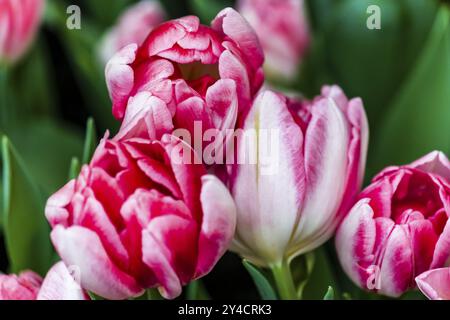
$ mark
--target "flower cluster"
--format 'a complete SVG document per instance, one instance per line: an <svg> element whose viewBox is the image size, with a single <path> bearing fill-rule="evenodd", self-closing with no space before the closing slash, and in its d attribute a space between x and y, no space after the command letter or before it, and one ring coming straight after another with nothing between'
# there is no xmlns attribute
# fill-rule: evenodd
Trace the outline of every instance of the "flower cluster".
<svg viewBox="0 0 450 320"><path fill-rule="evenodd" d="M450 299L450 162L442 152L435 151L408 165L386 168L362 191L369 140L369 127L362 99L348 97L338 85L323 86L320 94L311 100L268 89L264 72L272 79L293 80L309 45L309 35L302 0L239 0L237 6L240 13L228 7L217 14L209 26L201 24L197 16L188 16L164 22L165 12L155 1L141 2L127 11L105 38L101 50L106 63L106 83L112 103L112 112L121 129L112 137L106 132L89 163L83 166L77 176L48 199L44 214L51 227L50 239L61 260L52 267L44 279L29 270L17 275L0 275L0 299L40 300L51 299L90 300L90 293L108 299L139 298L148 289L156 287L164 298L173 299L181 295L184 286L208 274L229 249L259 267L272 269L280 298L289 299L298 298L290 272L290 263L296 257L316 249L334 236L338 258L345 273L362 289L397 298L417 286L429 299ZM14 1L0 0L0 61L13 61L22 55L37 27L44 1L32 0ZM207 130L218 132L214 139ZM202 151L215 151L206 157Z"/></svg>

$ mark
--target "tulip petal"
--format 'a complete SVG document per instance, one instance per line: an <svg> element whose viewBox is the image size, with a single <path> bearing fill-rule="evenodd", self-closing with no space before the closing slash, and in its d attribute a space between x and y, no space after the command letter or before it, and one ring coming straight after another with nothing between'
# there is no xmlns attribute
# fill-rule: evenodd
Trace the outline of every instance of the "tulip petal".
<svg viewBox="0 0 450 320"><path fill-rule="evenodd" d="M264 63L264 54L256 34L252 28L244 18L236 11L230 8L224 8L212 22L212 28L220 32L222 32L236 42L242 50L247 62L251 65L254 70L258 69Z"/></svg>
<svg viewBox="0 0 450 320"><path fill-rule="evenodd" d="M119 120L123 119L125 112L127 102L134 85L134 72L130 64L132 64L136 58L137 44L130 44L117 53L108 63L106 67L105 73L108 90L113 103L113 115Z"/></svg>
<svg viewBox="0 0 450 320"><path fill-rule="evenodd" d="M195 269L195 264L197 253L196 241L197 233L197 227L194 221L174 215L166 214L166 215L154 218L143 232L143 244L142 242L143 261L154 273L158 280L160 285L159 289L162 295L168 299L172 299L181 294L181 286L189 281L193 276Z"/></svg>
<svg viewBox="0 0 450 320"><path fill-rule="evenodd" d="M234 80L236 85L239 102L239 112L247 111L251 103L252 93L250 81L247 71L243 62L239 60L239 58L233 54L229 50L225 50L220 57L219 62L219 72L222 79L229 79Z"/></svg>
<svg viewBox="0 0 450 320"><path fill-rule="evenodd" d="M64 263L65 262L59 262L50 269L45 278L42 284L41 288L37 297L37 300L91 300L87 294L80 286L80 285L69 271Z"/></svg>
<svg viewBox="0 0 450 320"><path fill-rule="evenodd" d="M212 124L214 128L218 128L219 130L230 129L234 129L236 124L238 108L237 90L235 82L231 80L222 80L217 81L216 83L208 88L206 95L206 102L210 115Z"/></svg>
<svg viewBox="0 0 450 320"><path fill-rule="evenodd" d="M340 262L344 270L355 283L366 287L367 276L366 268L373 262L375 257L373 254L374 246L376 242L376 225L373 219L374 212L369 204L369 199L362 199L353 207L340 226L336 234L336 248Z"/></svg>
<svg viewBox="0 0 450 320"><path fill-rule="evenodd" d="M139 296L143 293L143 289L138 285L132 277L125 273L116 266L109 257L102 245L100 240L94 232L82 227L75 226L65 229L61 226L56 226L51 233L51 239L57 251L67 266L77 266L80 271L81 286L87 290L105 298L115 300Z"/></svg>
<svg viewBox="0 0 450 320"><path fill-rule="evenodd" d="M411 167L419 169L426 172L438 175L442 177L448 181L450 181L450 162L444 153L438 151L434 151L409 165Z"/></svg>
<svg viewBox="0 0 450 320"><path fill-rule="evenodd" d="M392 297L398 297L409 289L413 280L413 252L409 238L407 228L407 226L401 225L397 225L390 235L386 245L380 268L380 287L379 292Z"/></svg>
<svg viewBox="0 0 450 320"><path fill-rule="evenodd" d="M234 234L236 226L236 208L233 200L228 190L215 176L209 175L202 176L201 204L202 202L203 217L198 247L198 258L195 278L198 278L210 272L213 267L226 251Z"/></svg>
<svg viewBox="0 0 450 320"><path fill-rule="evenodd" d="M45 215L47 219L52 227L59 224L66 226L68 225L68 220L70 215L68 210L64 208L70 203L75 191L75 180L71 180L62 188L50 197L47 201L45 209Z"/></svg>
<svg viewBox="0 0 450 320"><path fill-rule="evenodd" d="M283 98L272 92L267 91L261 94L255 102L244 125L244 133L239 142L238 161L237 169L232 188L238 211L238 226L236 234L237 239L251 248L259 256L272 263L277 263L284 257L298 218L305 189L302 154L303 135L289 111Z"/></svg>
<svg viewBox="0 0 450 320"><path fill-rule="evenodd" d="M292 251L298 254L311 250L320 245L331 236L339 222L336 216L344 194L347 177L348 149L349 135L346 121L342 112L336 105L334 101L328 98L318 101L312 109L312 118L306 132L305 139L305 170L307 186L304 205L297 230L294 237L294 241L296 248ZM303 248L299 252L297 248Z"/></svg>
<svg viewBox="0 0 450 320"><path fill-rule="evenodd" d="M139 93L134 97L130 99L129 103L126 110L125 116L118 134L116 135L115 140L124 140L128 138L134 138L138 137L153 140L157 140L161 138L163 134L169 133L173 130L172 115L166 104L160 99L152 95L150 92L145 91Z"/></svg>
<svg viewBox="0 0 450 320"><path fill-rule="evenodd" d="M450 300L450 268L442 268L428 271L416 277L416 282L420 290L431 300Z"/></svg>

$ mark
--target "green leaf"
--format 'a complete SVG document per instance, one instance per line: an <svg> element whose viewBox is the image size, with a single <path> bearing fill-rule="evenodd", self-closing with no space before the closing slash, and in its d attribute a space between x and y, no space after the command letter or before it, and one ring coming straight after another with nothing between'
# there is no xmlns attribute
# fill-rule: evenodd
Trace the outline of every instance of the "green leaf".
<svg viewBox="0 0 450 320"><path fill-rule="evenodd" d="M79 160L77 157L73 157L71 161L70 166L68 179L70 180L75 179L78 175L81 169L81 165Z"/></svg>
<svg viewBox="0 0 450 320"><path fill-rule="evenodd" d="M315 261L315 255L313 251L304 255L295 258L292 262L291 270L293 274L293 278L297 288L297 295L298 299L302 299L304 289L314 269Z"/></svg>
<svg viewBox="0 0 450 320"><path fill-rule="evenodd" d="M9 136L14 145L23 159L30 175L36 183L44 192L45 196L49 196L67 182L67 174L69 171L69 164L74 156L81 156L83 149L83 139L81 134L74 128L67 124L49 120L35 120L32 122L23 124L16 127L14 131L10 132Z"/></svg>
<svg viewBox="0 0 450 320"><path fill-rule="evenodd" d="M334 289L330 286L329 285L328 290L323 299L324 300L335 300L335 294Z"/></svg>
<svg viewBox="0 0 450 320"><path fill-rule="evenodd" d="M247 260L243 260L243 264L245 268L246 268L253 280L257 288L260 295L263 300L276 300L277 298L275 291L270 283L263 273L254 266L249 262Z"/></svg>
<svg viewBox="0 0 450 320"><path fill-rule="evenodd" d="M195 14L199 16L203 24L209 24L216 16L221 10L227 7L233 7L233 1L227 0L189 0L190 5Z"/></svg>
<svg viewBox="0 0 450 320"><path fill-rule="evenodd" d="M44 215L44 206L45 200L36 184L31 178L24 164L6 136L1 137L1 148L3 168L3 210L4 234L11 271L15 273L28 269L35 271L43 275L47 271L50 266L52 254L52 248L50 243L49 234L50 230Z"/></svg>
<svg viewBox="0 0 450 320"><path fill-rule="evenodd" d="M197 280L192 282L187 286L187 290L186 295L187 300L210 300L210 297L202 281L201 280Z"/></svg>
<svg viewBox="0 0 450 320"><path fill-rule="evenodd" d="M82 163L85 164L89 163L94 153L95 149L97 145L97 136L95 130L95 124L93 118L89 118L87 122L86 133L84 148L83 154Z"/></svg>
<svg viewBox="0 0 450 320"><path fill-rule="evenodd" d="M328 255L325 246L322 246L314 251L315 257L315 261L313 269L303 289L303 293L302 298L308 300L321 300L323 297L323 292L330 286L332 286L337 294L339 294L340 289L336 278L334 273L335 269L331 261L332 261Z"/></svg>
<svg viewBox="0 0 450 320"><path fill-rule="evenodd" d="M373 156L375 163L370 173L374 173L388 165L408 163L433 150L440 150L448 154L450 150L450 23L450 10L443 5L437 16L433 27L416 67L386 115L385 122L381 129L374 149Z"/></svg>

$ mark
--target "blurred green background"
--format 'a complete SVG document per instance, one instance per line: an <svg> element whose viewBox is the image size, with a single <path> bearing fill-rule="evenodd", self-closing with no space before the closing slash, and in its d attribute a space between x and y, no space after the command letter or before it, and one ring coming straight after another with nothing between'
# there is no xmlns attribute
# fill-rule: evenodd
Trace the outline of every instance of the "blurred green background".
<svg viewBox="0 0 450 320"><path fill-rule="evenodd" d="M52 254L48 239L42 235L49 231L42 214L45 199L67 181L70 170L85 158L96 136L102 136L106 130L117 131L117 124L111 114L111 106L104 79L104 67L98 58L98 46L103 33L114 24L122 11L134 1L128 0L86 0L82 1L48 0L43 25L34 45L26 56L14 67L0 71L0 130L7 138L2 139L2 171L0 224L3 228L1 239L9 239L6 244L0 243L0 271L17 271L26 267L45 272ZM323 84L339 84L349 97L362 97L369 118L371 133L366 182L377 172L387 165L407 163L437 148L450 154L450 1L426 0L310 0L306 2L312 37L312 46L302 65L298 79L288 84L272 83L276 86L300 92L309 97L317 96ZM305 265L297 279L311 278L304 288L304 298L321 298L331 284L339 297L366 298L375 297L358 291L335 266L337 266L332 241L314 254L299 258L293 265ZM209 293L214 298L257 298L257 293L249 276L236 256L228 254L204 282ZM171 18L192 14L198 15L207 24L223 7L235 5L233 0L160 0ZM73 3L81 7L82 30L70 30L66 28L66 8ZM369 30L366 26L368 6L374 4L381 8L381 30ZM1 247L17 246L34 252L11 257ZM86 123L90 116L95 120L96 135L92 123L85 139ZM34 213L23 229L23 218L29 210ZM37 240L43 249L33 251ZM412 293L409 298L419 297Z"/></svg>

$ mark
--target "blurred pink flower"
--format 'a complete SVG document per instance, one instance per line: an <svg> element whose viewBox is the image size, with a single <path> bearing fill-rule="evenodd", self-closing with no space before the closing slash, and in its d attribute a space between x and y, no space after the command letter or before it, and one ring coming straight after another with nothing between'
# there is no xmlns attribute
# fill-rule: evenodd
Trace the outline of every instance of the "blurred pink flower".
<svg viewBox="0 0 450 320"><path fill-rule="evenodd" d="M450 163L443 153L433 152L409 165L398 167L390 167L381 172L361 194L360 200L352 209L339 228L336 237L336 245L339 258L344 269L351 279L363 289L370 290L389 296L397 297L415 286L415 278L427 270L444 267L450 256ZM421 281L431 280L431 274L417 278Z"/></svg>
<svg viewBox="0 0 450 320"><path fill-rule="evenodd" d="M340 88L336 86L322 88L322 95L311 101L296 102L270 91L263 92L256 100L243 124L244 133L256 129L256 141L243 141L247 138L244 134L238 144L237 156L240 162L234 165L234 171L231 180L231 188L237 209L237 229L232 249L256 264L270 266L317 248L332 236L337 226L353 203L360 189L364 174L368 141L368 124L361 99L348 100ZM241 161L247 155L259 160L254 164ZM270 155L264 155L264 150L271 150ZM275 135L276 139L268 138L268 134Z"/></svg>
<svg viewBox="0 0 450 320"><path fill-rule="evenodd" d="M38 28L45 3L45 0L0 0L0 62L12 63L18 60L26 51L33 39Z"/></svg>
<svg viewBox="0 0 450 320"><path fill-rule="evenodd" d="M0 300L89 300L88 296L71 275L63 262L59 262L52 267L47 274L44 280L38 275L31 271L25 271L18 275L0 275Z"/></svg>
<svg viewBox="0 0 450 320"><path fill-rule="evenodd" d="M114 26L108 31L100 45L100 55L102 60L105 64L119 51L126 46L134 43L138 45L142 44L147 36L155 27L164 22L166 15L158 0L143 0L129 7L122 15L115 26Z"/></svg>
<svg viewBox="0 0 450 320"><path fill-rule="evenodd" d="M309 27L306 20L304 2L303 0L238 0L238 11L247 19L258 35L266 58L265 68L267 77L280 78L288 81L293 79L297 74L300 65L305 55L310 43Z"/></svg>
<svg viewBox="0 0 450 320"><path fill-rule="evenodd" d="M153 142L143 139L134 139L119 141L103 139L90 164L84 166L78 178L71 181L48 200L46 208L46 216L52 226L51 239L61 257L66 264L79 266L81 273L81 285L88 290L107 299L123 299L140 295L148 288L157 287L165 298L174 298L181 294L182 286L208 273L227 249L235 230L235 208L232 198L225 186L215 177L207 174L203 165L188 161L184 161L185 157L195 157L193 150L187 145L174 137L167 135L160 141Z"/></svg>

